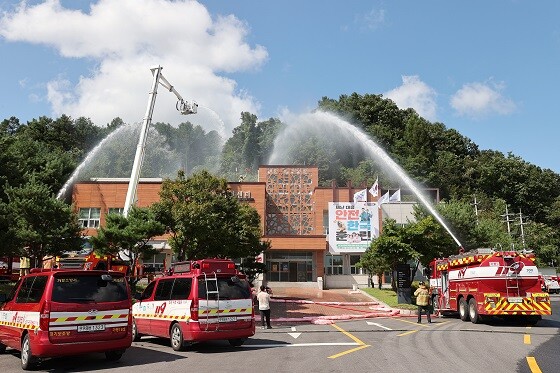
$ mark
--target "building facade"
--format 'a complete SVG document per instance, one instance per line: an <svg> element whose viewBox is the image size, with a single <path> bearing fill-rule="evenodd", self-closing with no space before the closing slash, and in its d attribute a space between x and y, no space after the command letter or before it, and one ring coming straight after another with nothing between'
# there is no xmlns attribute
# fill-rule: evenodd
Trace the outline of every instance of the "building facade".
<svg viewBox="0 0 560 373"><path fill-rule="evenodd" d="M330 288L349 288L368 285L368 276L356 265L368 245L382 230L382 220L389 217L403 224L413 219L412 213L415 202L399 202L377 205L379 197L366 192L365 202L354 203L355 194L364 191L364 187L339 187L333 182L332 187L319 187L319 168L304 166L266 166L259 166L258 182L230 182L229 187L239 200L254 207L260 215L263 239L271 242L271 248L261 256L268 269L262 281L270 282L277 286L316 286ZM105 224L105 216L111 212L122 212L128 187L128 179L93 179L74 184L72 199L86 236L95 235L98 228ZM146 207L158 201L162 179L141 179L138 185L136 206ZM168 267L173 259L172 254L166 243L166 236L154 238L153 246L162 250L150 263L158 269ZM356 217L356 222L345 222L344 232L333 231L333 219L350 220L349 216L359 214L358 205L369 210L367 226ZM359 245L346 244L339 247L332 242L350 242L350 237L363 244ZM357 228L355 234L351 233L352 226Z"/></svg>

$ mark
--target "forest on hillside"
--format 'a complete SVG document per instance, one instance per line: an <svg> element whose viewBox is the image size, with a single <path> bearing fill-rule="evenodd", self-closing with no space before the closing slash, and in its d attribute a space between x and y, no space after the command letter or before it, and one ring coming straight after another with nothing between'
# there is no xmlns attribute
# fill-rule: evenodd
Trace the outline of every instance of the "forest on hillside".
<svg viewBox="0 0 560 373"><path fill-rule="evenodd" d="M536 248L545 263L557 263L560 256L560 174L527 162L514 154L479 148L473 141L441 123L433 123L421 117L412 109L401 110L393 102L379 95L354 93L334 99L324 97L318 103L317 110L329 112L356 127L374 141L421 187L439 189L441 197L456 217L449 217L456 231L464 231L462 225L472 225L484 219L494 222L495 228L506 232L506 208L512 213L508 244ZM272 161L278 164L316 165L320 168L320 185L331 185L333 179L340 185L371 185L377 177L384 189L402 187L401 182L364 148L356 145L356 139L345 139L338 131L319 121L313 125L314 131L285 133L294 125L272 118L261 120L253 113L242 112L239 124L228 139L222 139L216 131L207 131L189 122L175 126L165 123L154 123L150 131L142 177L175 177L181 168L188 175L203 169L231 181L256 180L258 166ZM0 127L0 255L9 245L8 229L13 222L10 216L17 213L14 202L19 195L19 207L31 190L43 190L53 199L84 159L103 141L103 147L79 174L77 180L92 177L129 177L139 132L139 124L126 124L119 118L103 125L82 117L76 119L63 115L58 118L40 117L23 124L15 117L2 120ZM493 244L489 238L478 240L472 235L463 235L470 244ZM275 153L281 142L283 147L281 156ZM477 202L477 215L473 205L475 197Z"/></svg>

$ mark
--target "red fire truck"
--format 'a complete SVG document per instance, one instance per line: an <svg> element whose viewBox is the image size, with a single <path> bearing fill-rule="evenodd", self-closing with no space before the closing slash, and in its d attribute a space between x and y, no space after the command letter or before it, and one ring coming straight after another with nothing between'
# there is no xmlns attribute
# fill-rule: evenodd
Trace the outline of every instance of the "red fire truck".
<svg viewBox="0 0 560 373"><path fill-rule="evenodd" d="M86 254L78 254L65 257L56 257L56 265L61 269L73 269L96 270L110 270L120 272L126 275L130 275L129 266L126 262L121 260L114 256L110 255L99 255L92 251Z"/></svg>
<svg viewBox="0 0 560 373"><path fill-rule="evenodd" d="M9 281L18 281L20 274L20 257L0 257L0 280Z"/></svg>
<svg viewBox="0 0 560 373"><path fill-rule="evenodd" d="M521 317L527 322L533 324L539 321L543 315L551 315L551 306L548 293L542 291L538 276L538 269L534 263L535 257L533 253L513 251L501 251L485 248L462 253L448 258L434 259L430 264L429 273L432 292L432 302L435 314L459 313L461 320L478 323L491 316L516 316Z"/></svg>

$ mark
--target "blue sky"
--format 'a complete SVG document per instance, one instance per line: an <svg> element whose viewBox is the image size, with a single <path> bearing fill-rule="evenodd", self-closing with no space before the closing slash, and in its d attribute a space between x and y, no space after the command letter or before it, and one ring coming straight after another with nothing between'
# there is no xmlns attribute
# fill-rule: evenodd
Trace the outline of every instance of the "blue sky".
<svg viewBox="0 0 560 373"><path fill-rule="evenodd" d="M24 122L43 115L57 117L63 113L73 117L86 116L102 127L118 115L129 123L142 121L152 80L149 67L161 63L164 75L186 100L195 100L202 106L198 114L187 119L208 129L221 126L214 113L220 117L227 133L239 123L240 111L254 112L261 120L310 111L323 96L336 99L342 94L381 94L394 100L401 108L412 107L426 119L441 122L473 140L480 148L510 152L537 166L560 172L560 158L557 151L560 131L556 109L560 104L558 89L560 81L560 2L551 0L536 2L517 0L473 1L344 1L340 0L228 1L104 0L28 1L23 9L19 1L0 0L0 66L3 72L0 105L0 119L16 116ZM175 96L160 88L153 120L176 123L186 120L175 112Z"/></svg>

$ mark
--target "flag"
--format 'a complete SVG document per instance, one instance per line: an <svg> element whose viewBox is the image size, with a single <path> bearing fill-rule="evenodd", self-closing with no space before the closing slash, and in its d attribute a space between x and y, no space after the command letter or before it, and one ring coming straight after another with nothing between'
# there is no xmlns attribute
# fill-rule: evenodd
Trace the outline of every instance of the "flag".
<svg viewBox="0 0 560 373"><path fill-rule="evenodd" d="M399 188L394 194L390 196L389 201L392 202L401 202L401 191Z"/></svg>
<svg viewBox="0 0 560 373"><path fill-rule="evenodd" d="M380 209L382 207L380 206L384 203L390 202L389 201L389 191L387 191L378 201L378 205Z"/></svg>
<svg viewBox="0 0 560 373"><path fill-rule="evenodd" d="M354 194L354 203L359 202L367 202L367 190L365 189L359 191Z"/></svg>
<svg viewBox="0 0 560 373"><path fill-rule="evenodd" d="M379 193L378 186L378 177L375 182L369 190L370 194L374 197L377 197Z"/></svg>

